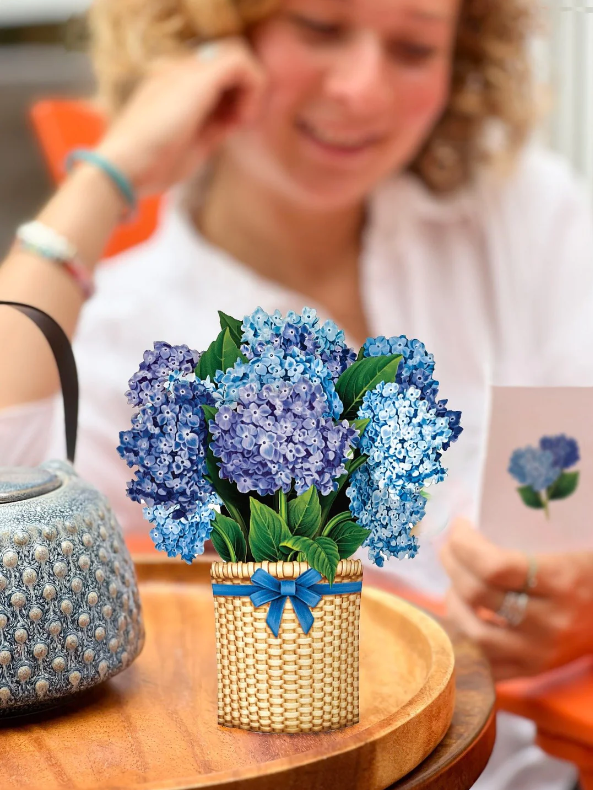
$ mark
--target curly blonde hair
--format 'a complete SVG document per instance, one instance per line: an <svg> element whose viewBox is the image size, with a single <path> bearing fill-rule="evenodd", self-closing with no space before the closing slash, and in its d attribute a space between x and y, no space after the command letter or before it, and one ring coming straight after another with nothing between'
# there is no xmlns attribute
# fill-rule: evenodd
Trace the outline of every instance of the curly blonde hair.
<svg viewBox="0 0 593 790"><path fill-rule="evenodd" d="M480 166L502 161L511 162L531 131L535 115L535 102L527 43L535 25L535 13L532 0L462 0L449 101L445 111L410 168L436 193L451 192L469 181ZM115 115L155 58L179 53L204 40L244 32L273 12L280 0L95 0L89 15L92 53L99 86L99 96L108 113Z"/></svg>

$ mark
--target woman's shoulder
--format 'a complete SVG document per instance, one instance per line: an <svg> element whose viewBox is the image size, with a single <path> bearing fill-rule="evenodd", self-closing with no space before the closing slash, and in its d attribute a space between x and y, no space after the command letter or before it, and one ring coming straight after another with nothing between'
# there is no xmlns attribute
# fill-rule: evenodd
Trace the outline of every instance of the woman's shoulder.
<svg viewBox="0 0 593 790"><path fill-rule="evenodd" d="M398 217L405 217L406 222L436 224L454 229L458 224L470 219L476 224L485 227L498 225L502 220L506 227L516 226L518 231L529 232L530 228L552 220L554 216L570 209L580 212L590 211L585 185L562 156L538 146L532 145L525 148L509 168L484 170L468 184L451 194L439 195L430 191L417 176L409 174L389 179L380 186L373 198L374 212L378 225L394 224Z"/></svg>
<svg viewBox="0 0 593 790"><path fill-rule="evenodd" d="M520 211L516 217L517 223L524 223L531 219L539 225L544 221L569 208L584 211L590 210L586 188L583 180L576 174L567 160L558 154L540 147L530 146L520 154L509 173L501 174L494 172L485 173L477 179L473 189L479 205L488 211L495 207L504 213Z"/></svg>

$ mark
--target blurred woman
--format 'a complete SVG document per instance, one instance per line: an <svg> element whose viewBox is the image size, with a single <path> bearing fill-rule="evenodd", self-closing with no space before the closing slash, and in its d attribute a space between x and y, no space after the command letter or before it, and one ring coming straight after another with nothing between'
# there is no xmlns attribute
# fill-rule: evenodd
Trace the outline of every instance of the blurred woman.
<svg viewBox="0 0 593 790"><path fill-rule="evenodd" d="M476 517L479 459L484 449L488 389L491 383L515 385L592 384L593 235L588 207L566 167L550 155L523 148L534 116L526 48L533 18L524 0L277 0L97 0L91 16L100 99L113 121L92 162L81 163L37 219L68 246L77 265L66 268L48 261L42 251L17 245L0 270L0 298L33 303L50 312L75 339L82 389L78 469L106 492L127 531L145 530L139 507L125 499L126 466L117 458L118 433L130 420L123 392L145 349L161 339L204 350L218 331L217 308L240 318L259 305L269 311L312 307L344 328L354 348L376 334L418 336L436 356L442 392L463 410L465 432L451 459L452 514ZM2 376L0 442L3 463L32 464L59 452L60 416L53 415L57 382L51 359L40 355L37 336L18 315L0 314ZM512 628L499 628L495 651L488 653L498 677L534 671L517 660L519 645L542 657L536 672L559 663L553 646L563 642L562 663L593 651L593 639L575 638L567 617L549 616L574 610L569 586L578 583L591 593L578 617L593 611L593 554L582 553L578 579L564 573L562 590L538 576L536 616ZM570 788L575 770L536 749L532 724L501 715L499 743L479 788ZM157 230L149 241L126 252L96 272L97 294L81 312L85 291L106 242L130 203L130 187L138 196L166 192ZM448 583L434 545L424 540L419 557L391 570L425 591L444 593ZM496 586L499 593L522 588L529 566L523 555L496 555L512 573L480 576L480 562L496 548L485 542L471 545L477 586ZM491 643L475 630L478 605L454 576L450 594L454 617L488 649ZM457 549L471 540L465 537L443 548L446 567L465 565ZM558 554L555 567L574 568L574 556Z"/></svg>

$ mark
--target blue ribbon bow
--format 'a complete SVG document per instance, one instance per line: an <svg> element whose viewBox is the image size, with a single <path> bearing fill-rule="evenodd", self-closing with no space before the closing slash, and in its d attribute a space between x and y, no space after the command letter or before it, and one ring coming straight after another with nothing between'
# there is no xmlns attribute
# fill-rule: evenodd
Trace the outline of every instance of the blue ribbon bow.
<svg viewBox="0 0 593 790"><path fill-rule="evenodd" d="M266 623L277 638L286 601L289 597L303 633L308 634L314 622L314 618L311 609L318 605L323 595L330 594L346 594L360 592L362 588L362 582L349 582L330 585L318 583L322 577L319 572L311 568L294 580L279 580L260 568L251 576L251 585L213 584L213 595L218 596L249 596L256 609L270 602Z"/></svg>

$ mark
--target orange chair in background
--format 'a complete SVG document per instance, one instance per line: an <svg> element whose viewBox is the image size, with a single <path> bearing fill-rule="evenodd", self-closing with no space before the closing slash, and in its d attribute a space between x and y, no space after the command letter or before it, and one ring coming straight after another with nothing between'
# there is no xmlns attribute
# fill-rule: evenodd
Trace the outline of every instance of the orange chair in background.
<svg viewBox="0 0 593 790"><path fill-rule="evenodd" d="M68 153L76 147L95 147L103 135L106 126L104 118L90 103L78 100L58 99L38 101L31 109L30 116L52 177L56 184L60 183L66 175L64 165ZM156 227L161 198L157 196L141 200L136 218L118 227L109 242L104 252L105 259L149 239Z"/></svg>
<svg viewBox="0 0 593 790"><path fill-rule="evenodd" d="M579 767L582 790L593 790L593 660L578 663L552 676L504 683L497 686L497 703L499 708L531 719L538 725L538 741L543 749L553 755L573 762ZM92 105L83 101L61 100L45 100L34 105L31 111L31 118L54 180L57 184L65 177L64 162L69 151L76 147L93 147L100 140L105 128L105 121ZM148 239L156 228L160 198L154 197L141 202L136 220L118 228L105 250L106 258ZM366 582L400 595L440 616L444 615L444 603L421 596L408 588L397 586L393 579L369 569ZM147 536L131 536L128 541L131 551L137 553L154 552L152 543Z"/></svg>

